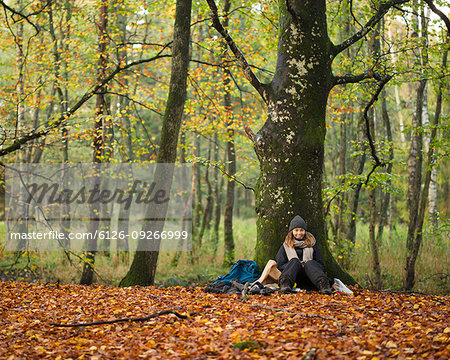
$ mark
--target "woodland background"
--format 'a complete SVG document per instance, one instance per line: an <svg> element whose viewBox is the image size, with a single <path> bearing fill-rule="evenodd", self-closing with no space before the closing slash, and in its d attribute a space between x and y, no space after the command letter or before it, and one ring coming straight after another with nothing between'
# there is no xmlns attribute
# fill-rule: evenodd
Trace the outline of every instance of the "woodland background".
<svg viewBox="0 0 450 360"><path fill-rule="evenodd" d="M325 166L323 193L328 241L335 258L363 287L401 289L403 284L411 206L407 199L411 190L419 200L427 171L431 173L421 247L416 266L417 278L414 291L450 293L449 210L449 73L444 56L448 51L447 25L424 2L412 1L400 9L394 7L371 32L339 57L334 73L368 73L370 79L334 88L328 100ZM19 150L1 153L1 163L28 162L41 163L88 162L155 162L159 150L162 122L169 85L175 3L164 1L19 1L1 2L0 71L0 151L5 150L34 129L48 129L45 135L29 142ZM211 23L210 11L206 2L193 2L191 23L190 60L186 102L178 145L177 161L193 163L193 251L189 253L160 253L155 282L166 285L203 284L226 272L235 259L253 259L256 238L256 219L253 190L259 171L252 144L244 132L244 127L259 128L266 118L265 105L244 78L236 61ZM274 72L277 48L278 8L271 0L227 2L227 25L258 78L269 81ZM1 279L26 279L66 283L79 281L87 255L71 253L9 253L0 249ZM344 39L368 19L376 4L370 1L327 1L328 30L334 42ZM116 253L96 253L94 282L117 286L130 266L132 255L124 249ZM392 75L370 112L371 148L362 114L375 90L370 73L381 72ZM384 165L373 170L373 150ZM449 13L444 1L434 1L435 6ZM111 79L100 87L95 86L112 73ZM379 267L374 264L374 251L379 255ZM0 233L4 239L5 225L0 223Z"/></svg>

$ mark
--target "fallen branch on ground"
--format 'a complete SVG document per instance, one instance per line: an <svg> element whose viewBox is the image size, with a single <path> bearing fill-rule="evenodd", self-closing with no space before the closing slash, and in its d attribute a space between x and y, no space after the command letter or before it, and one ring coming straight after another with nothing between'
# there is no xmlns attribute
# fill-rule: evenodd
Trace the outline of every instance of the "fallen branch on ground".
<svg viewBox="0 0 450 360"><path fill-rule="evenodd" d="M123 318L112 320L100 321L88 323L63 324L54 323L50 323L50 325L60 327L76 327L91 326L107 324L112 324L122 322L141 322L149 320L153 318L168 314L173 314L182 319L187 319L187 318L196 314L195 312L191 313L188 315L184 315L177 312L173 310L165 310L159 312L148 315L148 316L132 318Z"/></svg>

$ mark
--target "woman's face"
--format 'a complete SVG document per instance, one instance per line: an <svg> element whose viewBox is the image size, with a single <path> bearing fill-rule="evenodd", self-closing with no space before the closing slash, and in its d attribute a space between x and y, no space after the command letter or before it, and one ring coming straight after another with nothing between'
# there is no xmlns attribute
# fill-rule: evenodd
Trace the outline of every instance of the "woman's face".
<svg viewBox="0 0 450 360"><path fill-rule="evenodd" d="M301 228L296 228L294 229L293 230L293 235L295 239L300 240L304 238L306 231L305 229Z"/></svg>

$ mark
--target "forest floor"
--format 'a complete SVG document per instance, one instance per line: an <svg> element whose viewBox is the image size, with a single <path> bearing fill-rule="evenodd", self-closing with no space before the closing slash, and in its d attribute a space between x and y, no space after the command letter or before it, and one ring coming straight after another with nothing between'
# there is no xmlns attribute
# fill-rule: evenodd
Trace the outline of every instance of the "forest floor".
<svg viewBox="0 0 450 360"><path fill-rule="evenodd" d="M330 296L312 292L302 292L294 294L250 295L244 300L238 295L221 295L206 293L200 287L143 287L121 288L98 286L63 285L2 281L0 285L0 359L77 359L202 358L243 359L251 358L310 359L380 359L387 358L410 359L450 359L449 296L377 292L355 288L352 295L336 293ZM91 326L61 327L57 324L76 324L110 320L138 318L147 316L147 320L121 322Z"/></svg>

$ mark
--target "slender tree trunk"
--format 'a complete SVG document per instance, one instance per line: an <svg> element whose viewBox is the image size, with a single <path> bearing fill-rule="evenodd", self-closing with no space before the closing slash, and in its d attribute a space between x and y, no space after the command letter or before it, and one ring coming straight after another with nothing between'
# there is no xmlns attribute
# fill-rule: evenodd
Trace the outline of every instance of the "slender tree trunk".
<svg viewBox="0 0 450 360"><path fill-rule="evenodd" d="M415 109L412 121L411 143L408 160L408 170L409 174L408 181L407 204L409 218L406 248L407 252L406 259L404 286L405 290L411 290L415 282L415 267L418 251L416 237L418 234L416 233L419 223L419 210L420 196L422 181L422 167L423 157L422 153L423 143L423 137L421 129L423 124L423 114L424 98L427 81L425 78L417 82ZM419 53L416 60L416 66L423 70L427 60L425 47L427 43L426 37L427 27L423 21L420 43L417 49ZM419 19L417 16L415 28L419 34Z"/></svg>
<svg viewBox="0 0 450 360"><path fill-rule="evenodd" d="M371 189L369 193L369 206L370 210L369 221L369 241L371 250L372 260L372 270L375 277L374 284L374 289L381 289L382 286L381 271L379 262L378 247L375 236L376 212L375 189Z"/></svg>
<svg viewBox="0 0 450 360"><path fill-rule="evenodd" d="M219 171L215 168L213 180L214 184L214 199L215 197L214 206L214 215L213 238L213 254L215 255L217 251L219 239L219 230L221 215L222 196L221 196L223 184L223 176L219 184L219 177L218 179ZM214 163L218 164L219 160L219 156L218 135L215 131L214 138Z"/></svg>
<svg viewBox="0 0 450 360"><path fill-rule="evenodd" d="M16 110L16 127L14 137L17 138L26 132L26 111L24 103L25 95L25 75L26 55L24 52L24 26L23 22L19 22L17 26L16 41L16 47L17 51L16 60L16 64L18 72L18 77L16 85L15 94L17 103ZM16 163L24 163L27 158L27 147L26 149L17 151L16 156ZM28 227L24 221L19 221L17 231L23 233L28 232ZM17 249L19 251L23 251L27 249L27 240L21 239L18 244ZM21 206L21 212L18 217L25 220L30 214L28 214L28 208ZM25 203L25 189L20 190L20 203ZM18 0L18 6L19 10L22 6L22 0Z"/></svg>
<svg viewBox="0 0 450 360"><path fill-rule="evenodd" d="M438 226L437 217L437 168L433 165L435 165L435 161L433 161L430 179L428 199L428 203L429 215L431 222L431 230L432 232L436 231ZM430 125L428 107L428 86L426 86L424 93L424 98L423 115L422 113L423 121L423 125L426 130ZM431 136L431 131L426 133L428 134L424 137L425 143L425 149L428 153L430 148L432 139Z"/></svg>
<svg viewBox="0 0 450 360"><path fill-rule="evenodd" d="M347 192L347 209L344 214L344 219L341 223L338 234L339 243L344 247L350 251L355 242L356 232L356 222L359 203L359 198L362 186L362 183L357 183L354 188ZM349 168L352 174L358 176L362 174L366 160L366 156L365 152L367 147L366 143L364 118L362 114L359 114L356 135L355 147L354 151L360 152L362 154L351 157ZM342 266L348 267L350 255L343 258Z"/></svg>
<svg viewBox="0 0 450 360"><path fill-rule="evenodd" d="M387 113L386 94L383 89L382 96L382 114L383 124L386 131L386 135L387 145L389 148L389 160L386 171L386 172L390 178L392 171L394 155L393 147L391 145L393 140L392 137L392 133L391 124L388 112ZM380 214L379 225L377 234L376 243L380 246L382 246L382 239L384 227L388 223L388 219L391 218L392 205L392 197L388 189L382 199L380 206ZM388 186L389 188L392 180L388 180Z"/></svg>
<svg viewBox="0 0 450 360"><path fill-rule="evenodd" d="M340 133L339 142L339 164L338 175L342 176L346 173L347 141L346 131L347 132L346 116L344 113L341 117L339 128L339 135ZM341 227L344 210L344 195L339 195L336 203L339 210L336 215L335 228L333 234L334 239L338 239L338 232ZM341 187L346 180L343 178L339 180L339 184Z"/></svg>
<svg viewBox="0 0 450 360"><path fill-rule="evenodd" d="M187 91L187 80L189 60L189 45L190 31L191 9L192 5L191 0L177 0L176 5L172 59L172 66L169 93L163 120L160 146L157 158L157 164L175 163L177 157L176 154L179 134ZM152 285L154 282L159 251L137 251L132 264L128 272L121 282L120 286L147 285ZM169 180L166 186L170 191L172 178L173 177L166 173L164 179ZM144 232L151 229L152 225L150 222L146 222L143 227ZM152 218L152 207L149 207L145 218ZM155 173L155 177L162 176L161 170L158 166ZM152 230L162 230L163 222L158 222L160 229L152 228ZM165 218L166 213L162 214Z"/></svg>
<svg viewBox="0 0 450 360"><path fill-rule="evenodd" d="M224 214L224 266L230 266L234 261L234 253L235 247L233 235L233 214L235 195L235 182L228 180L227 184L225 205ZM236 162L234 136L233 119L231 104L230 84L231 80L231 75L228 69L224 69L224 87L225 91L224 102L225 109L227 116L227 134L228 138L226 146L227 150L228 166L227 172L230 177L234 177L236 170ZM223 12L224 14L224 22L223 22L225 29L228 27L229 13L231 2L230 0L225 0Z"/></svg>
<svg viewBox="0 0 450 360"><path fill-rule="evenodd" d="M426 168L424 184L423 189L417 211L417 215L416 226L412 235L414 236L413 240L408 239L406 270L404 286L406 290L410 290L414 287L415 281L415 266L423 238L422 234L428 196L429 187L431 182L434 158L435 154L435 147L434 143L437 138L437 129L442 108L442 99L445 79L442 77L437 94L435 114L433 121L430 139L430 145L428 149ZM447 65L448 47L443 54L442 65L442 73L447 74ZM408 236L410 235L408 230Z"/></svg>
<svg viewBox="0 0 450 360"><path fill-rule="evenodd" d="M61 48L63 54L68 54L69 48L69 40L71 28L72 7L70 0L66 0L64 3L65 16L65 20L61 25ZM58 86L61 90L62 97L61 102L61 113L66 113L68 110L68 92L69 74L66 56L63 56L61 60L61 75L64 80L64 82ZM69 232L71 225L71 206L67 203L63 203L61 211L61 226L64 237L64 244L68 249L70 246ZM61 134L63 142L62 152L64 165L69 163L69 130L64 125L61 130ZM68 184L70 180L67 176L66 171L65 165L62 174L62 182L64 188L69 188Z"/></svg>
<svg viewBox="0 0 450 360"><path fill-rule="evenodd" d="M377 216L376 193L376 189L374 188L369 190L369 243L371 251L372 261L372 269L374 277L374 287L377 289L381 289L382 285L382 281L378 250L378 244L376 240L376 226ZM380 22L371 35L369 42L369 53L374 57L378 57L380 50ZM370 132L374 137L378 138L376 135L376 110L373 106L368 112Z"/></svg>
<svg viewBox="0 0 450 360"><path fill-rule="evenodd" d="M426 80L421 80L418 85L416 93L416 108L412 123L411 143L408 160L408 170L409 174L408 181L407 204L409 218L407 238L407 244L406 273L404 285L405 289L411 289L415 281L414 277L415 273L414 242L418 218L418 212L421 184L422 160L422 134L420 130L422 119L423 93L425 88Z"/></svg>
<svg viewBox="0 0 450 360"><path fill-rule="evenodd" d="M235 182L231 180L227 181L226 197L224 213L224 245L225 249L224 256L224 266L228 266L234 263L235 249L233 234L233 218L234 198ZM236 161L234 145L234 140L229 140L227 143L228 171L229 176L234 176L236 172L236 168L235 161ZM234 137L234 130L229 129L228 133L230 137Z"/></svg>
<svg viewBox="0 0 450 360"><path fill-rule="evenodd" d="M191 264L194 264L199 253L200 249L199 236L201 224L201 215L203 214L202 193L202 189L201 168L199 162L195 161L193 165L193 194L194 202L193 209L192 240L192 249L190 257ZM201 157L201 142L200 137L194 134L194 147L193 154L194 158Z"/></svg>
<svg viewBox="0 0 450 360"><path fill-rule="evenodd" d="M431 220L431 230L434 234L437 230L439 225L438 220L438 196L437 175L436 160L434 159L432 164L433 168L431 175L429 190L429 216Z"/></svg>
<svg viewBox="0 0 450 360"><path fill-rule="evenodd" d="M132 125L130 119L129 99L127 96L129 93L129 72L124 72L118 79L121 89L121 93L125 96L119 96L117 113L121 123L123 124L123 129L120 134L123 140L125 147L124 158L127 163L133 163L135 158L133 142ZM117 59L120 64L126 64L128 60L127 43L127 12L126 5L123 1L118 1L115 6L116 20L116 24L119 30L119 37L120 41L123 45L117 52ZM117 229L118 233L129 234L129 228L130 208L121 203L119 210L119 219ZM122 258L128 263L128 255L129 247L128 238L117 239L117 249L123 252ZM127 174L131 179L134 174Z"/></svg>
<svg viewBox="0 0 450 360"><path fill-rule="evenodd" d="M207 161L208 165L205 169L205 182L207 186L206 200L206 204L205 209L203 213L202 221L200 231L198 237L199 247L201 248L204 235L206 230L209 229L213 211L214 203L213 191L211 183L209 176L210 172L211 154L212 141L210 140L209 144L208 155Z"/></svg>
<svg viewBox="0 0 450 360"><path fill-rule="evenodd" d="M344 212L347 195L346 193L338 195L336 200L336 204L339 210L336 216L336 225L333 234L334 240L341 256L337 258L341 266L347 267L346 263L350 256L348 252L344 250L348 247L340 241L340 230L343 224L345 211ZM338 176L344 176L347 172L347 132L348 122L347 115L344 111L340 118L339 131L339 165ZM340 33L340 41L343 41L351 35L351 15L350 11L351 5L351 0L346 0L344 3L345 5L342 10L342 20L345 25L343 29ZM338 182L341 187L345 181L344 177ZM350 48L345 51L346 56L350 57ZM344 71L348 72L350 69L345 68Z"/></svg>
<svg viewBox="0 0 450 360"><path fill-rule="evenodd" d="M191 182L192 186L189 198L184 206L183 218L180 222L180 230L185 232L186 228L186 221L183 219L189 219L192 215L192 205L194 190L194 184L195 183ZM180 143L181 147L180 156L180 163L185 165L186 161L186 133L185 129L181 129ZM174 267L178 266L182 254L182 250L177 251L172 260L171 265ZM183 174L185 175L183 183L187 183L189 174Z"/></svg>
<svg viewBox="0 0 450 360"><path fill-rule="evenodd" d="M198 162L194 162L193 167L194 177L195 181L194 201L195 201L194 208L193 231L197 232L200 226L200 222L202 210L202 202L201 179L201 171L200 166ZM194 134L194 144L193 157L201 157L201 142L200 137Z"/></svg>
<svg viewBox="0 0 450 360"><path fill-rule="evenodd" d="M85 256L85 261L83 267L83 271L80 282L81 285L91 285L93 281L95 256L97 247L97 238L95 237L100 225L100 220L99 216L101 212L100 204L98 202L91 205L88 232L92 234L92 238L88 240L88 250ZM103 161L104 153L104 117L106 113L106 103L105 99L106 85L98 90L96 97L96 105L93 135L93 164L99 164ZM101 0L101 4L98 24L99 28L98 47L99 58L98 60L97 81L99 82L106 76L107 62L107 44L108 40L107 36L108 4L106 0ZM92 180L94 185L99 183L100 180L99 167L96 167Z"/></svg>

